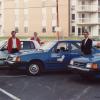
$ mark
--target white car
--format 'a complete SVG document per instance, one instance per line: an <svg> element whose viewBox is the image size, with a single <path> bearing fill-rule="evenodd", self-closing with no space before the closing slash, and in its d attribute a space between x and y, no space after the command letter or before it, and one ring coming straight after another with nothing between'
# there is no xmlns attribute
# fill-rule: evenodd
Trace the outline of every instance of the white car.
<svg viewBox="0 0 100 100"><path fill-rule="evenodd" d="M28 52L35 49L39 49L40 47L39 43L37 41L31 40L21 40L21 49L19 53L24 52ZM0 65L5 65L4 60L6 60L9 54L7 48L7 40L3 41L1 41L0 44Z"/></svg>

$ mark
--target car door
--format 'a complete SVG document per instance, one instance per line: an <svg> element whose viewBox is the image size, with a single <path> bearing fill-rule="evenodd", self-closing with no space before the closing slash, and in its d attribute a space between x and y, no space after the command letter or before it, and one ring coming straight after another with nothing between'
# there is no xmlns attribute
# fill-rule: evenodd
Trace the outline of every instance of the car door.
<svg viewBox="0 0 100 100"><path fill-rule="evenodd" d="M71 48L70 54L71 58L70 56L71 59L77 57L81 56L81 51L80 47L81 49L80 44L79 42L73 42L70 44Z"/></svg>
<svg viewBox="0 0 100 100"><path fill-rule="evenodd" d="M3 65L4 64L4 60L6 60L8 56L7 43L7 42L6 40L0 49L0 65Z"/></svg>
<svg viewBox="0 0 100 100"><path fill-rule="evenodd" d="M61 69L59 70L66 68L67 65L70 59L70 52L69 47L69 43L65 42L60 42L52 49L52 53L51 51L48 61L48 68L50 69L54 69L58 70Z"/></svg>

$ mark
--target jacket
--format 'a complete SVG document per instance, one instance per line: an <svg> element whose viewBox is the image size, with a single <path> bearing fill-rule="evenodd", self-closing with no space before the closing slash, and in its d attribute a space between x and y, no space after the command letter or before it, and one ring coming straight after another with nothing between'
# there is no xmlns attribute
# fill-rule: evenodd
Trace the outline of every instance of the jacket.
<svg viewBox="0 0 100 100"><path fill-rule="evenodd" d="M85 44L85 38L83 41L82 39L81 50L83 53L83 54L87 55L92 53L92 40L90 39L87 40Z"/></svg>
<svg viewBox="0 0 100 100"><path fill-rule="evenodd" d="M9 53L11 53L13 48L12 49L13 43L12 38L13 37L9 38L8 43L8 47L7 48ZM17 38L16 37L16 42L17 50L20 50L21 46L21 43L19 39Z"/></svg>
<svg viewBox="0 0 100 100"><path fill-rule="evenodd" d="M40 45L41 43L39 37L37 37L36 40ZM32 36L31 40L35 40L34 36L33 38Z"/></svg>

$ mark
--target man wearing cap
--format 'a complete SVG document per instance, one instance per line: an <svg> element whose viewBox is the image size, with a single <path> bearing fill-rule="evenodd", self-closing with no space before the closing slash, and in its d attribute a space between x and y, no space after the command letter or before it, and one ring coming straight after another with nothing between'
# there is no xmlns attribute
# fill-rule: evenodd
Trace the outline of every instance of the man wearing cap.
<svg viewBox="0 0 100 100"><path fill-rule="evenodd" d="M11 53L15 53L19 51L21 47L21 45L20 41L16 36L16 32L14 31L11 32L12 38L11 36L8 40L8 52Z"/></svg>
<svg viewBox="0 0 100 100"><path fill-rule="evenodd" d="M88 55L92 53L92 41L89 37L89 33L88 32L84 32L83 34L85 39L82 40L81 49L81 50L84 55Z"/></svg>

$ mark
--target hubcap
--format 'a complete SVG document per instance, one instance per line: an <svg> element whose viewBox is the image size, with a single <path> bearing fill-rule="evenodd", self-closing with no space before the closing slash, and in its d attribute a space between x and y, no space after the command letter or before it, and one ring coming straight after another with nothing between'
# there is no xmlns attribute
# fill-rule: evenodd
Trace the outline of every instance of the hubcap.
<svg viewBox="0 0 100 100"><path fill-rule="evenodd" d="M36 64L32 64L31 66L30 64L29 71L30 73L34 75L38 73L39 71L39 66Z"/></svg>

